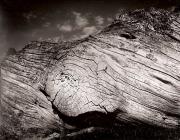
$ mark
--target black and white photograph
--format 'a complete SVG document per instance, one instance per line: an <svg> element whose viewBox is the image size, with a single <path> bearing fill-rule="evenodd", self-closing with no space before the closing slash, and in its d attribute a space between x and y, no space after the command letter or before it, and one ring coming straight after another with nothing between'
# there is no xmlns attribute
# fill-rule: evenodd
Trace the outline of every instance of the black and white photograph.
<svg viewBox="0 0 180 140"><path fill-rule="evenodd" d="M180 0L0 0L0 140L180 140Z"/></svg>

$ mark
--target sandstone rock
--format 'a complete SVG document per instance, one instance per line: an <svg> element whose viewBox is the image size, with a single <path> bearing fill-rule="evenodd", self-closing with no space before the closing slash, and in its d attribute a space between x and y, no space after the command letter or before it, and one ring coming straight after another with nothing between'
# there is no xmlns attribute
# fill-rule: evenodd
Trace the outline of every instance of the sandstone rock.
<svg viewBox="0 0 180 140"><path fill-rule="evenodd" d="M175 13L163 10L152 9L146 10L138 10L121 14L112 24L104 29L99 33L81 40L69 42L56 43L44 42L33 42L14 55L7 56L1 66L1 85L2 91L1 98L2 118L3 122L2 127L2 132L7 136L17 137L18 139L35 135L42 137L42 138L55 132L60 134L61 137L71 136L71 132L79 134L90 132L88 131L82 131L86 128L111 128L115 127L118 133L126 132L139 132L139 130L147 133L148 136L150 131L167 132L173 132L173 138L179 138L180 114L180 20L179 13ZM165 132L162 137L168 139Z"/></svg>

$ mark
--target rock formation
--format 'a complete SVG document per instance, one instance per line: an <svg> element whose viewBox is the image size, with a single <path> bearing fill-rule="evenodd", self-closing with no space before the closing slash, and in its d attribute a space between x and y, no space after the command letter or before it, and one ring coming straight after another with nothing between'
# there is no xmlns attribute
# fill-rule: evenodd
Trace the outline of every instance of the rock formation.
<svg viewBox="0 0 180 140"><path fill-rule="evenodd" d="M85 140L89 134L104 135L112 132L113 138L117 138L114 134L125 139L144 139L150 139L154 138L167 139L180 139L180 127L180 17L178 12L173 12L151 8L147 10L138 10L127 12L121 12L120 16L110 25L104 29L99 33L80 40L58 43L35 41L27 45L20 51L15 54L7 56L1 65L1 134L4 139L16 139L37 138L52 139L56 136L60 139L70 139L82 135Z"/></svg>

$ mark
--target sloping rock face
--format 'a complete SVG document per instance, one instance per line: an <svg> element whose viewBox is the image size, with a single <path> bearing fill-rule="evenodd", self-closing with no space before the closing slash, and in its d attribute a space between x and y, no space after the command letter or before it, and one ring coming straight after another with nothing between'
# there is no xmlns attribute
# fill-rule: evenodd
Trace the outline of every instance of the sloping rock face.
<svg viewBox="0 0 180 140"><path fill-rule="evenodd" d="M116 128L116 134L123 135L123 132L127 132L130 136L132 131L134 140L137 136L136 132L142 131L149 135L154 131L167 132L173 132L169 135L166 133L161 133L161 138L166 139L179 139L180 115L180 20L179 13L171 12L163 10L156 10L152 8L148 10L138 10L131 12L122 12L114 22L99 33L81 40L60 43L40 42L33 42L29 44L22 50L13 55L9 55L3 62L1 66L1 115L2 121L1 128L3 137L9 139L24 139L30 137L39 137L44 138L55 132L59 134L59 138L69 138L86 133L94 133L96 130L102 133L102 129ZM127 139L131 137L127 136Z"/></svg>

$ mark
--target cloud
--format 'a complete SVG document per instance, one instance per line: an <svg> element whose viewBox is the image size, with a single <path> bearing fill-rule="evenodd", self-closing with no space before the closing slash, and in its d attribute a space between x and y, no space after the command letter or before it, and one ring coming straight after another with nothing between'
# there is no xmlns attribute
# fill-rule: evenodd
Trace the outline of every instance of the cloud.
<svg viewBox="0 0 180 140"><path fill-rule="evenodd" d="M112 18L108 17L107 20L108 22L112 22L114 20Z"/></svg>
<svg viewBox="0 0 180 140"><path fill-rule="evenodd" d="M49 22L47 22L43 24L43 27L48 27L52 24Z"/></svg>
<svg viewBox="0 0 180 140"><path fill-rule="evenodd" d="M57 43L65 40L64 35L62 34L58 36L52 38L52 41Z"/></svg>
<svg viewBox="0 0 180 140"><path fill-rule="evenodd" d="M23 17L29 22L32 20L37 18L36 12L35 14L33 11L28 12L30 13L23 13Z"/></svg>
<svg viewBox="0 0 180 140"><path fill-rule="evenodd" d="M84 27L89 24L89 22L87 18L81 15L82 14L74 11L73 14L75 17L75 21L76 25L80 28Z"/></svg>
<svg viewBox="0 0 180 140"><path fill-rule="evenodd" d="M73 29L71 25L67 24L62 25L58 24L57 27L60 31L65 32L71 32Z"/></svg>
<svg viewBox="0 0 180 140"><path fill-rule="evenodd" d="M94 26L88 26L90 27L85 27L83 28L83 32L85 35L89 35L94 33L97 32L97 28Z"/></svg>
<svg viewBox="0 0 180 140"><path fill-rule="evenodd" d="M102 25L104 22L104 18L100 16L96 16L98 17L95 17L95 21L96 21L98 25Z"/></svg>

